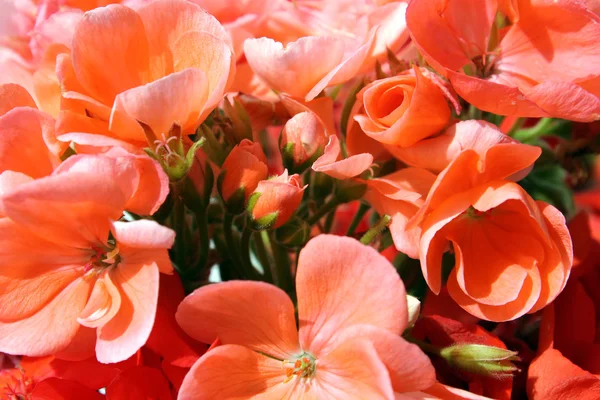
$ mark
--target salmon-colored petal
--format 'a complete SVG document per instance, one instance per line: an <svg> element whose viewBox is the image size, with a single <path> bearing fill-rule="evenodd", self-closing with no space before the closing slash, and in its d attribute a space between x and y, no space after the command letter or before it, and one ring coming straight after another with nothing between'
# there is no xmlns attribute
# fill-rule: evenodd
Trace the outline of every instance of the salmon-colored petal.
<svg viewBox="0 0 600 400"><path fill-rule="evenodd" d="M524 117L546 117L550 116L546 111L542 109L534 102L526 97L525 94L516 87L512 87L507 85L466 75L465 74L448 71L449 78L458 95L474 106L482 110L502 115L506 115Z"/></svg>
<svg viewBox="0 0 600 400"><path fill-rule="evenodd" d="M441 73L445 73L445 69L458 70L471 62L461 45L461 37L452 30L453 26L445 22L442 14L446 5L453 7L452 3L441 0L423 0L410 3L406 11L407 25L415 44L428 63ZM470 20L464 26L477 27L482 21L476 25Z"/></svg>
<svg viewBox="0 0 600 400"><path fill-rule="evenodd" d="M600 48L596 45L600 39L600 26L598 26L598 17L588 10L581 2L561 1L554 3L548 3L540 1L519 1L518 5L519 19L501 40L499 60L496 67L501 76L506 75L506 80L514 77L527 79L534 82L542 82L550 80L569 82L598 75L598 70L592 66L600 55ZM578 63L573 63L572 59L577 59ZM563 98L556 98L557 103ZM560 17L560 24L556 21Z"/></svg>
<svg viewBox="0 0 600 400"><path fill-rule="evenodd" d="M568 280L573 263L573 246L570 234L566 226L565 216L553 206L538 200L537 204L541 211L552 242L546 252L546 259L539 267L542 277L543 283L541 292L538 301L533 307L531 313L541 309L554 300L564 288Z"/></svg>
<svg viewBox="0 0 600 400"><path fill-rule="evenodd" d="M24 228L8 218L0 218L0 275L7 278L25 280L33 278L65 267L80 268L88 261L94 253L88 249L80 249L51 242ZM32 247L32 243L37 244Z"/></svg>
<svg viewBox="0 0 600 400"><path fill-rule="evenodd" d="M17 84L8 83L6 84L0 85L0 117L16 107L25 107L36 108L36 103L26 89Z"/></svg>
<svg viewBox="0 0 600 400"><path fill-rule="evenodd" d="M393 399L392 385L386 367L379 357L373 344L366 340L360 339L354 339L344 343L318 359L318 367L310 393L317 399L328 398L357 400L362 399Z"/></svg>
<svg viewBox="0 0 600 400"><path fill-rule="evenodd" d="M78 317L78 322L85 327L96 328L105 324L111 320L116 315L120 308L121 304L121 296L119 290L112 281L109 272L105 270L96 281L86 305Z"/></svg>
<svg viewBox="0 0 600 400"><path fill-rule="evenodd" d="M244 42L244 52L248 62L256 74L260 76L271 88L298 98L303 98L329 73L344 60L347 44L345 39L327 36L306 36L284 46L270 38L249 39ZM315 93L311 98L317 97Z"/></svg>
<svg viewBox="0 0 600 400"><path fill-rule="evenodd" d="M121 5L110 5L87 12L76 27L73 38L72 47L72 55L73 65L78 79L84 88L95 98L108 105L112 104L117 94L143 84L143 73L148 69L149 57L148 43L142 19L134 10Z"/></svg>
<svg viewBox="0 0 600 400"><path fill-rule="evenodd" d="M203 107L203 114L205 115L214 109L221 100L235 72L235 64L231 50L227 42L208 33L191 31L184 34L174 43L172 47L175 71L181 71L190 68L200 69L206 75L208 96Z"/></svg>
<svg viewBox="0 0 600 400"><path fill-rule="evenodd" d="M226 43L230 43L230 38L223 26L211 15L194 3L186 1L174 1L160 0L145 4L137 10L143 22L148 42L150 57L150 72L149 81L163 77L175 71L174 66L173 46L178 39L188 32L205 32Z"/></svg>
<svg viewBox="0 0 600 400"><path fill-rule="evenodd" d="M491 400L490 398L478 395L468 391L459 389L436 382L435 384L419 393L403 393L402 396L397 396L396 400L408 398L410 399L429 400L437 400L441 399L446 400Z"/></svg>
<svg viewBox="0 0 600 400"><path fill-rule="evenodd" d="M373 87L366 89L364 96L365 106L368 113L371 106L384 101L388 102L395 97L395 101L402 100L406 108L399 107L385 117L365 116L359 116L355 117L365 133L377 141L387 144L397 145L401 147L409 147L421 140L437 133L445 127L450 118L450 109L441 90L434 82L423 75L420 69L415 67L416 81L408 83L413 93L398 93L406 79L415 80L413 76L401 76L390 78L384 81L396 82L396 85L389 88L384 88L383 93L373 93L381 84L376 81ZM376 126L377 122L381 122L383 126ZM385 107L390 107L389 102Z"/></svg>
<svg viewBox="0 0 600 400"><path fill-rule="evenodd" d="M120 158L113 157L89 155L75 155L70 157L59 165L54 172L54 175L58 175L72 173L84 173L92 175L103 175L110 176L118 184L120 189L124 196L128 199L134 195L140 180L140 175L136 167L136 158L132 156Z"/></svg>
<svg viewBox="0 0 600 400"><path fill-rule="evenodd" d="M437 176L425 169L408 167L397 171L379 178L371 179L367 181L368 186L373 188L386 197L395 200L404 200L412 203L416 203L418 199L424 199L429 191Z"/></svg>
<svg viewBox="0 0 600 400"><path fill-rule="evenodd" d="M312 170L324 173L334 178L343 180L355 177L367 170L373 162L373 155L366 153L351 156L348 158L337 161L341 151L339 140L335 135L329 136L329 141L324 150L324 153L313 163Z"/></svg>
<svg viewBox="0 0 600 400"><path fill-rule="evenodd" d="M206 400L218 398L243 399L248 398L266 400L270 398L288 398L274 395L273 392L288 391L286 385L293 389L294 382L283 383L286 378L286 374L281 361L262 355L245 347L231 344L226 344L209 351L197 361L186 376L180 389L178 400Z"/></svg>
<svg viewBox="0 0 600 400"><path fill-rule="evenodd" d="M185 132L191 133L197 126L196 121L207 99L208 93L208 83L206 75L199 69L189 68L182 71L174 73L148 84L125 91L117 95L114 106L114 112L122 112L137 120L149 125L157 135L166 133L174 123L181 126Z"/></svg>
<svg viewBox="0 0 600 400"><path fill-rule="evenodd" d="M590 400L597 399L600 395L600 381L597 377L575 365L566 358L557 350L553 349L549 349L533 360L528 370L527 385L527 393L530 398L537 399L571 399L575 398L585 400Z"/></svg>
<svg viewBox="0 0 600 400"><path fill-rule="evenodd" d="M53 354L67 346L77 332L79 325L77 318L78 314L84 307L91 289L91 283L82 278L79 278L66 287L50 302L36 313L27 318L13 322L0 322L0 351L7 353L31 356L41 356Z"/></svg>
<svg viewBox="0 0 600 400"><path fill-rule="evenodd" d="M153 368L146 366L136 366L125 371L118 375L106 388L106 400L119 400L127 398L132 399L138 399L149 398L157 400L171 400L172 398L168 381L159 369Z"/></svg>
<svg viewBox="0 0 600 400"><path fill-rule="evenodd" d="M110 279L120 291L121 301L120 307L116 315L107 323L98 329L98 337L96 345L96 354L99 361L105 363L119 362L127 359L140 349L148 339L154 322L157 304L159 281L159 274L158 267L154 264L132 264L122 263L110 271Z"/></svg>
<svg viewBox="0 0 600 400"><path fill-rule="evenodd" d="M51 377L40 382L36 385L31 394L31 398L35 400L101 400L105 398L102 395L96 391L85 386L79 383L67 380Z"/></svg>
<svg viewBox="0 0 600 400"><path fill-rule="evenodd" d="M19 187L3 197L4 212L13 220L37 235L53 242L73 247L86 248L106 241L109 228L109 220L120 218L126 198L117 183L109 176L74 172L45 177Z"/></svg>
<svg viewBox="0 0 600 400"><path fill-rule="evenodd" d="M408 342L400 336L383 329L376 328L368 325L357 325L341 331L337 339L340 343L357 338L365 339L372 343L379 357L388 370L394 391L397 392L405 392L421 390L428 388L435 382L435 371L430 360L421 349L417 346Z"/></svg>
<svg viewBox="0 0 600 400"><path fill-rule="evenodd" d="M63 267L62 269L52 270L42 274L32 277L11 277L0 275L0 300L3 305L0 311L0 321L5 322L13 322L27 318L37 312L46 305L72 282L82 275L81 269Z"/></svg>
<svg viewBox="0 0 600 400"><path fill-rule="evenodd" d="M284 360L295 354L300 352L293 305L286 293L273 285L257 282L233 281L206 286L196 290L180 304L176 316L178 323L188 335L204 343L211 343L217 338L224 344L233 344L246 346L250 349ZM197 324L200 319L203 324ZM261 308L255 305L262 304Z"/></svg>
<svg viewBox="0 0 600 400"><path fill-rule="evenodd" d="M429 287L436 295L440 292L442 283L441 279L442 265L441 265L443 253L447 250L448 244L447 239L443 236L438 234L443 228L461 214L472 204L475 194L471 191L466 191L455 196L442 207L436 208L422 225L422 234L419 246L419 258L421 261L421 267L423 275Z"/></svg>
<svg viewBox="0 0 600 400"><path fill-rule="evenodd" d="M541 289L541 285L539 273L534 268L524 281L518 296L515 300L499 306L489 305L479 303L465 294L459 286L456 277L456 270L452 271L447 282L447 288L452 298L464 309L473 315L479 318L498 322L512 320L517 318L528 312L538 299Z"/></svg>
<svg viewBox="0 0 600 400"><path fill-rule="evenodd" d="M51 152L45 139L54 133L54 121L50 116L32 108L16 108L0 117L0 171L9 170L21 172L34 178L49 175L60 162L59 158Z"/></svg>
<svg viewBox="0 0 600 400"><path fill-rule="evenodd" d="M135 165L140 177L137 187L135 192L125 205L126 209L132 212L143 215L152 215L158 210L165 200L169 193L169 178L159 163L145 155L135 155ZM106 153L112 157L116 157L119 163L123 161L121 157L131 157L131 154L119 147L117 147Z"/></svg>
<svg viewBox="0 0 600 400"><path fill-rule="evenodd" d="M583 122L592 122L600 119L600 99L597 94L591 93L575 83L551 81L546 81L524 92L528 99L534 102L548 114L556 118L561 118Z"/></svg>
<svg viewBox="0 0 600 400"><path fill-rule="evenodd" d="M373 248L363 245L355 239L330 235L319 235L307 243L300 253L296 278L298 301L298 314L300 329L300 342L303 349L308 349L316 355L325 354L331 349L332 341L339 330L358 324L368 324L400 334L406 326L408 318L404 286L393 266Z"/></svg>

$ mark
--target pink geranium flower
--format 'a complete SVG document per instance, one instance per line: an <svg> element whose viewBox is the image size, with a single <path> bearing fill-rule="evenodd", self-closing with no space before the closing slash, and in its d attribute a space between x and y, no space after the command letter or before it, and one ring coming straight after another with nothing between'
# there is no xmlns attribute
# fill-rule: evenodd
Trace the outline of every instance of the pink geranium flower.
<svg viewBox="0 0 600 400"><path fill-rule="evenodd" d="M296 276L298 323L296 325L294 305L285 292L272 285L258 282L232 281L200 288L185 299L179 307L176 318L186 333L202 342L209 343L219 338L222 344L199 359L185 378L178 399L251 398L293 398L394 399L394 393L414 392L429 388L435 381L435 372L429 360L418 347L407 342L400 336L407 325L406 293L402 282L391 264L372 248L363 245L352 238L322 235L311 240L301 252Z"/></svg>

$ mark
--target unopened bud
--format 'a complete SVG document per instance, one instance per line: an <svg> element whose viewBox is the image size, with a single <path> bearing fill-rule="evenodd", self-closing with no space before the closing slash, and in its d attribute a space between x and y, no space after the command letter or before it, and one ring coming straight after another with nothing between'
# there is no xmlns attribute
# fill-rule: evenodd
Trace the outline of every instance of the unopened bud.
<svg viewBox="0 0 600 400"><path fill-rule="evenodd" d="M314 113L310 112L302 112L293 116L285 125L281 133L280 146L283 162L285 167L292 172L300 173L311 166L317 158L322 155L327 141L325 130L320 121Z"/></svg>
<svg viewBox="0 0 600 400"><path fill-rule="evenodd" d="M288 176L287 169L282 175L266 180L260 182L248 202L247 209L254 229L258 230L278 228L288 221L301 203L305 187L301 187L298 175L294 175Z"/></svg>
<svg viewBox="0 0 600 400"><path fill-rule="evenodd" d="M268 170L266 157L261 148L259 143L254 143L245 139L233 149L224 162L217 183L218 190L229 212L236 214L243 212L246 203L260 182L267 178Z"/></svg>
<svg viewBox="0 0 600 400"><path fill-rule="evenodd" d="M230 125L225 128L225 133L237 143L241 142L244 139L252 139L252 128L250 118L243 105L238 100L236 96L231 98L225 98L223 102L223 110L230 123Z"/></svg>
<svg viewBox="0 0 600 400"><path fill-rule="evenodd" d="M295 248L303 246L307 242L310 237L310 233L311 229L309 224L301 218L294 216L287 223L275 230L275 238L277 242L289 248Z"/></svg>
<svg viewBox="0 0 600 400"><path fill-rule="evenodd" d="M478 344L457 344L445 348L440 351L440 356L444 358L451 366L464 371L486 376L503 377L511 376L520 369L510 361L519 361L518 352L496 347Z"/></svg>

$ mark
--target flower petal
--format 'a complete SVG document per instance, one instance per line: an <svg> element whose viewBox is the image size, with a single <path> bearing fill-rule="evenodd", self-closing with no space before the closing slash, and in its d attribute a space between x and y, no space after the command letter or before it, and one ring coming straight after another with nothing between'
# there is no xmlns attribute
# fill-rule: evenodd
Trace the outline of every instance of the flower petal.
<svg viewBox="0 0 600 400"><path fill-rule="evenodd" d="M380 360L373 344L366 340L355 339L346 342L319 358L317 370L311 391L316 399L346 399L350 400L371 399L393 399L393 392L390 379L384 363Z"/></svg>
<svg viewBox="0 0 600 400"><path fill-rule="evenodd" d="M221 345L208 352L197 361L186 376L179 392L178 400L206 400L218 398L239 399L253 398L258 399L287 398L280 396L274 396L272 392L286 389L284 382L286 375L281 361L270 358L242 346L236 345ZM292 382L286 385L292 386Z"/></svg>
<svg viewBox="0 0 600 400"><path fill-rule="evenodd" d="M187 334L204 343L211 343L217 338L224 344L242 345L254 350L282 360L300 352L293 305L287 294L275 286L259 282L232 281L199 288L183 300L178 309L176 316L178 323ZM196 322L202 320L202 325Z"/></svg>
<svg viewBox="0 0 600 400"><path fill-rule="evenodd" d="M44 307L30 317L14 322L0 322L0 351L7 353L31 356L41 356L53 354L69 345L80 326L76 318L85 305L91 289L91 283L80 277L65 288L51 301Z"/></svg>
<svg viewBox="0 0 600 400"><path fill-rule="evenodd" d="M149 367L143 365L128 369L117 376L106 388L106 400L133 399L141 399L145 398L159 400L171 400L172 398L170 391L169 383L159 369Z"/></svg>
<svg viewBox="0 0 600 400"><path fill-rule="evenodd" d="M406 326L408 317L404 285L392 265L373 248L363 245L355 239L330 235L319 235L307 243L300 253L296 278L300 332L300 342L303 349L308 349L316 355L331 349L331 342L339 330L358 324L368 324L400 334Z"/></svg>
<svg viewBox="0 0 600 400"><path fill-rule="evenodd" d="M193 68L189 68L182 71L174 73L150 83L122 92L116 96L113 113L123 113L150 126L157 135L167 133L173 124L179 124L185 132L190 133L198 126L196 122L208 96L208 83L207 78L203 71Z"/></svg>
<svg viewBox="0 0 600 400"><path fill-rule="evenodd" d="M98 8L88 12L84 15L75 30L72 45L72 55L73 65L78 79L83 87L95 98L107 105L112 104L117 94L129 89L143 84L143 75L148 69L149 56L148 43L143 23L139 15L134 10L118 4Z"/></svg>
<svg viewBox="0 0 600 400"><path fill-rule="evenodd" d="M96 353L99 361L105 363L112 363L126 360L141 348L147 340L153 327L157 305L159 282L159 272L156 264L128 264L122 263L110 271L111 279L120 291L121 299L120 307L116 315L107 323L98 329L98 337L96 345Z"/></svg>

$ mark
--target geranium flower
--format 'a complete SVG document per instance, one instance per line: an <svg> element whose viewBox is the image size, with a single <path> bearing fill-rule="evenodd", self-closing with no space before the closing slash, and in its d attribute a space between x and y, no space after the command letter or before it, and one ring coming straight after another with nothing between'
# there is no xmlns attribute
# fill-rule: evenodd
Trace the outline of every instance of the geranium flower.
<svg viewBox="0 0 600 400"><path fill-rule="evenodd" d="M191 336L207 344L218 338L223 344L201 357L186 377L180 391L179 399L250 398L342 398L394 399L394 392L415 392L432 386L435 380L434 370L425 354L416 346L405 341L400 335L407 326L406 294L401 280L389 262L373 249L351 238L322 235L311 240L301 252L296 279L298 303L298 326L294 316L294 306L287 294L273 285L258 282L232 281L199 288L180 304L176 317L181 326Z"/></svg>
<svg viewBox="0 0 600 400"><path fill-rule="evenodd" d="M119 168L110 168L111 163L103 164L93 157L72 164L64 171L21 184L2 194L2 211L5 217L0 219L0 299L3 306L0 312L0 351L12 354L39 356L54 354L71 359L83 359L95 354L100 362L117 362L127 359L145 343L153 326L157 302L160 273L173 273L167 250L173 244L174 232L153 221L113 222L120 218L126 204L136 191L137 171L134 165L121 164Z"/></svg>
<svg viewBox="0 0 600 400"><path fill-rule="evenodd" d="M135 11L123 5L110 5L87 12L77 26L73 38L71 55L63 54L59 56L57 70L63 90L63 103L58 125L60 133L71 134L63 139L98 146L128 145L138 149L146 146L147 141L139 121L149 126L158 138L167 133L173 124L180 125L184 134L191 134L221 100L233 76L235 63L228 34L216 19L191 2L180 0L159 0L143 5Z"/></svg>

